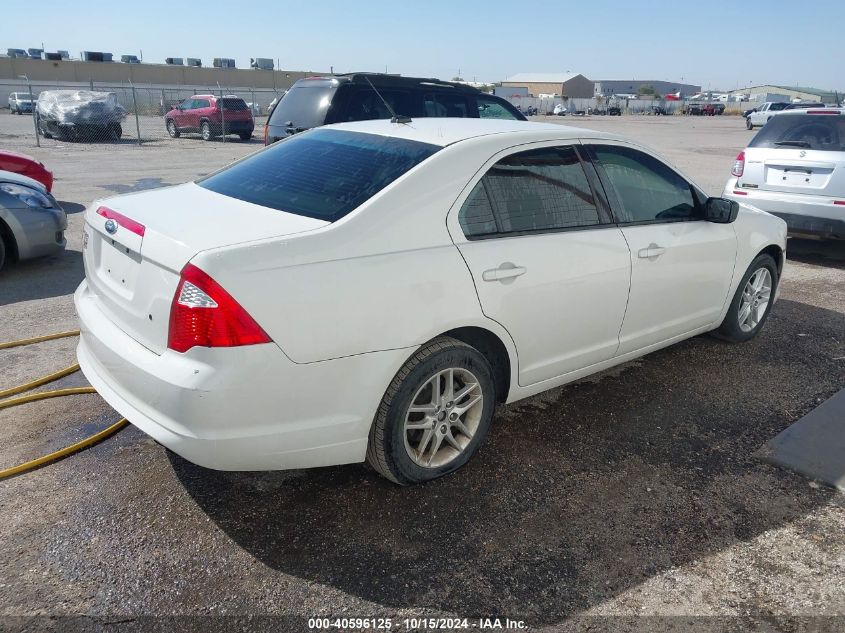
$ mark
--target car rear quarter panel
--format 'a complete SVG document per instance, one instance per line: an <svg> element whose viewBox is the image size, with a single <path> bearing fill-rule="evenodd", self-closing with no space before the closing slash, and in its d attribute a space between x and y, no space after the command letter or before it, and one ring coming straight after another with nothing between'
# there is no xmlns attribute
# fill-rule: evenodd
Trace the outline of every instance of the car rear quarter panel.
<svg viewBox="0 0 845 633"><path fill-rule="evenodd" d="M468 143L466 147L450 147L413 169L348 216L324 228L300 235L202 252L192 261L210 274L238 300L294 362L305 363L382 350L412 348L454 327L482 326L500 336L515 361L512 341L502 327L482 314L472 278L445 225L448 209L492 150Z"/></svg>

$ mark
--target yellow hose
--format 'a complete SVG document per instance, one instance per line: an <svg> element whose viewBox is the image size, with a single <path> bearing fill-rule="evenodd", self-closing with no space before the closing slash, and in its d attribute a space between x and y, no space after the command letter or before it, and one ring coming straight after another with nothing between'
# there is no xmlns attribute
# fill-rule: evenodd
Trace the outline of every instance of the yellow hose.
<svg viewBox="0 0 845 633"><path fill-rule="evenodd" d="M18 386L0 391L0 410L40 400L71 395L97 393L93 387L76 387L29 394L13 398L7 397L24 392L71 374L80 369L79 365L75 364L69 367ZM119 421L91 436L64 448L13 467L0 470L0 479L23 473L59 459L91 446L112 435L124 427L129 422L122 417ZM0 350L51 340L79 335L80 331L76 330L4 343L0 343Z"/></svg>
<svg viewBox="0 0 845 633"><path fill-rule="evenodd" d="M0 349L5 349L37 343L51 340L76 336L80 334L80 330L75 330L71 331L68 331L37 337L4 343L0 343Z"/></svg>
<svg viewBox="0 0 845 633"><path fill-rule="evenodd" d="M99 432L91 436L69 446L35 459L7 469L0 470L0 479L8 477L28 471L76 452L89 447L97 443L115 433L124 427L128 422L126 418L121 418L120 420Z"/></svg>

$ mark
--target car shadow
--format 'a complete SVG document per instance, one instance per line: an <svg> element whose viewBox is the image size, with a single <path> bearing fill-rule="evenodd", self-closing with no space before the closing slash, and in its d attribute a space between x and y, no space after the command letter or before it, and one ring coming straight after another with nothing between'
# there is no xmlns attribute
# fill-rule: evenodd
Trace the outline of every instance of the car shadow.
<svg viewBox="0 0 845 633"><path fill-rule="evenodd" d="M834 268L845 269L845 240L821 240L790 238L787 245L787 256L788 260Z"/></svg>
<svg viewBox="0 0 845 633"><path fill-rule="evenodd" d="M85 205L73 202L65 201L59 201L60 205L66 214L70 215L82 212L86 209Z"/></svg>
<svg viewBox="0 0 845 633"><path fill-rule="evenodd" d="M82 255L79 251L67 249L55 255L32 260L6 264L0 272L0 306L31 300L69 295L73 293L84 277L84 267Z"/></svg>
<svg viewBox="0 0 845 633"><path fill-rule="evenodd" d="M303 471L229 474L200 468L170 453L172 468L199 507L240 547L273 570L329 586L389 608L426 608L468 617L498 615L524 619L534 625L554 623L608 600L662 572L701 559L799 519L834 496L832 490L811 488L803 478L762 463L751 456L761 445L842 386L842 374L830 352L831 338L845 330L845 315L792 301L780 300L760 337L743 345L727 345L704 335L582 381L499 409L488 441L473 461L456 474L425 485L399 488L359 465ZM796 337L795 323L815 323L813 339Z"/></svg>

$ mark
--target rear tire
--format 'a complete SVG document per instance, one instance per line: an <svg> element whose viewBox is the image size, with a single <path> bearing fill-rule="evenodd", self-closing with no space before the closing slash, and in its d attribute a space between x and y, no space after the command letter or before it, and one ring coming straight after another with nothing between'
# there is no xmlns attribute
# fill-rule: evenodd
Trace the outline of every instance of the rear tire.
<svg viewBox="0 0 845 633"><path fill-rule="evenodd" d="M173 119L169 119L167 123L167 129L168 133L171 138L180 138L180 133Z"/></svg>
<svg viewBox="0 0 845 633"><path fill-rule="evenodd" d="M211 128L208 121L203 121L201 125L201 136L204 141L210 141L212 138Z"/></svg>
<svg viewBox="0 0 845 633"><path fill-rule="evenodd" d="M397 484L406 485L432 480L457 470L474 455L488 434L496 404L496 388L490 363L478 350L458 340L443 335L422 346L401 368L389 386L378 408L370 433L366 460L376 471Z"/></svg>
<svg viewBox="0 0 845 633"><path fill-rule="evenodd" d="M718 338L733 343L745 342L755 337L762 328L771 310L777 289L778 281L777 265L769 254L760 254L753 260L739 284L726 315L720 327L714 333Z"/></svg>
<svg viewBox="0 0 845 633"><path fill-rule="evenodd" d="M247 141L251 139L252 137L252 133L240 133L239 136L242 141Z"/></svg>

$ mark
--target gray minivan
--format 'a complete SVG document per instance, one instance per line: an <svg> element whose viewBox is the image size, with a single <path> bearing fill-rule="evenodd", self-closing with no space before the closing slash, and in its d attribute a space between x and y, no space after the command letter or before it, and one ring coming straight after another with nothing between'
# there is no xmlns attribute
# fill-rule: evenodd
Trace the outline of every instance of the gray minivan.
<svg viewBox="0 0 845 633"><path fill-rule="evenodd" d="M413 118L434 117L485 118L525 120L524 116L507 100L481 91L468 85L427 78L417 78L371 73L310 77L298 80L273 108L265 128L265 146L294 134L312 128L332 123L376 119L391 119L394 115Z"/></svg>

